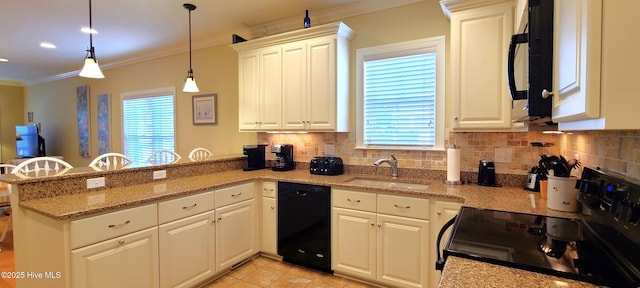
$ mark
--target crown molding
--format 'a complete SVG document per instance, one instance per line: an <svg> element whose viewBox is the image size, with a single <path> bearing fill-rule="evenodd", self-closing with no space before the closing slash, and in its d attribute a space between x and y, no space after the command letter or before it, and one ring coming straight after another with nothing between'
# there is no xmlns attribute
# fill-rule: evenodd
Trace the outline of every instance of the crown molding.
<svg viewBox="0 0 640 288"><path fill-rule="evenodd" d="M280 20L243 29L238 29L213 36L206 40L192 43L193 50L201 49L226 44L230 44L232 34L237 34L248 40L255 39L287 32L297 30L302 28L302 21L300 17L291 17ZM312 20L312 27L330 23L337 22L342 19L392 8L425 1L426 0L395 0L369 1L360 1L338 7L315 11L313 11ZM136 63L188 52L188 48L183 47L179 48L171 47L165 49L152 52L122 60L103 63L99 64L103 71L114 68ZM26 82L27 85L31 85L60 80L77 76L80 70L76 70L46 77Z"/></svg>

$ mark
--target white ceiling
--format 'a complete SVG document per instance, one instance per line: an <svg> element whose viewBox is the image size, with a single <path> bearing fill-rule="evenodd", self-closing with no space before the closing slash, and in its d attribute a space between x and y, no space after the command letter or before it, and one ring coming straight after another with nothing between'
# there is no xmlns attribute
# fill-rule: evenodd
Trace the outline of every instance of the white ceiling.
<svg viewBox="0 0 640 288"><path fill-rule="evenodd" d="M192 3L198 7L192 13L192 27L193 49L222 44L231 44L231 35L235 33L249 39L301 28L305 9L309 9L312 26L332 22L342 18L424 0L238 0L224 1L202 0L92 0L93 28L99 32L92 37L96 56L103 70L120 65L188 51L188 11L182 7L183 3ZM89 0L0 0L0 58L6 58L9 62L0 62L0 80L23 83L27 85L76 75L82 64L89 44L89 36L79 30L89 26ZM56 49L46 49L39 46L42 41L57 45Z"/></svg>

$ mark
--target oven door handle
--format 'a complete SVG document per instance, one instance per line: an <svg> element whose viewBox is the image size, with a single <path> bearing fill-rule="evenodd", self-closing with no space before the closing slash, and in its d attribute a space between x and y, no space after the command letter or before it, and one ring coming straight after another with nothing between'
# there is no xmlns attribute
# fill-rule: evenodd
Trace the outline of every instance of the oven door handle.
<svg viewBox="0 0 640 288"><path fill-rule="evenodd" d="M442 227L437 236L436 249L437 260L435 264L435 269L438 270L442 271L444 267L445 261L445 260L441 254L440 247L441 239L448 228L454 224L456 219L457 219L457 215L452 218Z"/></svg>

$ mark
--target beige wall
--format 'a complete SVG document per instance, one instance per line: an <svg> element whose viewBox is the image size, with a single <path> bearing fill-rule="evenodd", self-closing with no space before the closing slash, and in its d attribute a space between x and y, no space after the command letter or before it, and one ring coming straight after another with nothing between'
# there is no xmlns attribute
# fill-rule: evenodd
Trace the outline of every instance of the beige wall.
<svg viewBox="0 0 640 288"><path fill-rule="evenodd" d="M0 163L4 163L16 157L16 150L15 125L22 125L26 123L26 116L24 112L24 87L17 85L0 83Z"/></svg>
<svg viewBox="0 0 640 288"><path fill-rule="evenodd" d="M98 154L97 123L97 95L107 93L111 95L111 146L113 152L122 152L121 113L121 93L165 87L175 87L176 95L176 152L185 158L194 147L205 147L217 155L242 154L242 144L256 144L255 133L238 133L237 60L236 53L227 44L194 51L193 55L195 76L201 92L193 94L181 92L188 67L188 54L186 53L111 69L103 69L106 79L91 79L76 77L27 87L26 107L28 111L33 111L35 121L42 123L42 133L46 140L48 155L61 155L74 166L85 166ZM76 104L76 86L89 85L90 97L91 158L79 157ZM192 125L192 95L218 93L218 125Z"/></svg>
<svg viewBox="0 0 640 288"><path fill-rule="evenodd" d="M74 166L86 166L92 159L79 157L76 121L76 107L75 90L77 86L90 85L91 157L97 156L97 112L96 99L98 94L109 93L111 97L111 146L114 152L122 152L121 122L120 117L121 108L120 94L125 92L173 86L176 88L177 134L177 153L184 156L194 147L205 147L217 155L242 153L242 144L255 144L257 140L255 133L238 132L238 102L237 55L227 44L193 51L193 59L195 76L201 92L195 94L218 93L218 126L192 126L191 109L191 94L180 92L188 65L188 54L186 53L133 64L111 69L103 69L106 78L97 80L75 77L47 83L29 86L26 92L26 110L34 112L35 121L42 122L44 136L47 142L47 154L52 155L61 155ZM449 22L441 11L437 0L428 0L405 6L348 18L342 20L357 33L351 43L351 59L355 59L355 49L369 46L441 35L449 35ZM351 107L354 107L355 91L354 85L355 71L352 64L350 70L351 94ZM351 126L355 127L355 112L352 112Z"/></svg>

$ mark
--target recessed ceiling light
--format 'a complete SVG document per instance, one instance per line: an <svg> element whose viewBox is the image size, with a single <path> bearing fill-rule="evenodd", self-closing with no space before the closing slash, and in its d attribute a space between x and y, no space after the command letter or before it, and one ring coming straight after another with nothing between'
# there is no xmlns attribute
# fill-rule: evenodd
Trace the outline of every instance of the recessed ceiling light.
<svg viewBox="0 0 640 288"><path fill-rule="evenodd" d="M0 62L8 62L8 59L2 58L0 58Z"/></svg>
<svg viewBox="0 0 640 288"><path fill-rule="evenodd" d="M40 45L40 47L44 48L51 49L57 48L54 44L46 42L41 42Z"/></svg>
<svg viewBox="0 0 640 288"><path fill-rule="evenodd" d="M88 27L83 27L82 26L81 31L88 34L90 33L92 34L96 34L98 33L97 30L93 29L91 29Z"/></svg>

